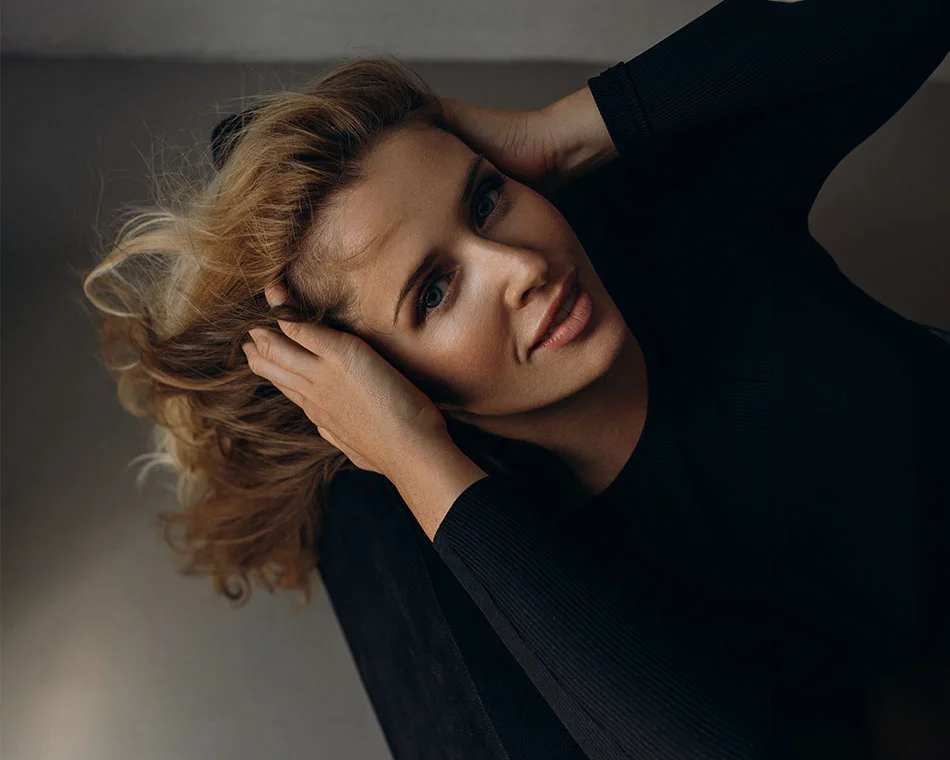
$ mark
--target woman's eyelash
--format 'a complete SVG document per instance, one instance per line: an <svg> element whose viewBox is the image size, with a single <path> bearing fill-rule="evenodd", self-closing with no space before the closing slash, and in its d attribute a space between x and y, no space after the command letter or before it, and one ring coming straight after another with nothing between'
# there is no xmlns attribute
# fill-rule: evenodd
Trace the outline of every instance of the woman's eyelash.
<svg viewBox="0 0 950 760"><path fill-rule="evenodd" d="M509 200L508 196L504 189L508 177L495 173L490 176L483 184L481 189L476 195L472 209L474 218L476 210L484 197L493 190L499 191L499 198L492 210L479 227L477 219L475 223L480 231L485 229L488 222L501 214L506 210ZM426 310L424 305L429 286L444 277L448 277L450 284L454 277L454 272L441 273L437 271L428 277L420 290L417 302L417 318L418 322L424 322L428 314L442 307L449 297L449 292L445 295L439 305Z"/></svg>
<svg viewBox="0 0 950 760"><path fill-rule="evenodd" d="M473 205L473 212L477 210L478 206L487 193L495 190L499 191L499 199L485 220L492 219L500 213L504 211L507 205L508 197L505 191L505 187L508 177L494 172L486 181L483 185L483 190L476 195L475 203ZM484 221L480 227L476 220L476 226L483 230Z"/></svg>

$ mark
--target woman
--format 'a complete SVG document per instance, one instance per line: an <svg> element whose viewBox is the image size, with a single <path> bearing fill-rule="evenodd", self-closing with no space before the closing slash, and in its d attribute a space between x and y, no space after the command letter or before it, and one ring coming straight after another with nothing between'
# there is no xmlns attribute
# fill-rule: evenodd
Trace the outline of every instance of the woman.
<svg viewBox="0 0 950 760"><path fill-rule="evenodd" d="M391 748L396 757L743 758L815 756L807 737L825 714L836 719L817 740L836 757L862 757L874 741L863 690L946 653L946 538L950 350L938 336L874 301L846 279L808 231L807 214L822 184L839 161L898 110L940 63L950 44L948 3L726 0L647 51L590 79L585 88L538 112L511 113L440 99L393 63L360 60L337 68L301 93L281 93L220 124L213 143L218 173L179 208L141 214L124 227L111 253L86 279L86 293L103 311L103 343L126 407L159 423L156 455L180 471L183 513L163 516L167 528L184 527L189 572L209 573L222 594L229 576L305 591L316 558ZM564 325L538 347L559 313Z"/></svg>

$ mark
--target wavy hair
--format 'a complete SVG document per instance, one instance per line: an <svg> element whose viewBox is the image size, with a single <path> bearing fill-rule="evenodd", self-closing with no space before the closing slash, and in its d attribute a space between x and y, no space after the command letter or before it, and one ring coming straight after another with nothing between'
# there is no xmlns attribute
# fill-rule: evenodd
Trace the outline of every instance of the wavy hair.
<svg viewBox="0 0 950 760"><path fill-rule="evenodd" d="M441 101L415 73L393 56L347 61L308 83L301 91L281 91L258 96L252 107L220 123L214 132L212 162L203 161L198 180L183 179L169 191L153 180L154 205L120 214L114 238L93 268L82 273L84 295L95 305L100 349L126 411L153 422L154 450L133 460L147 462L137 479L139 485L153 466L164 465L178 473L177 496L181 511L159 513L158 526L171 548L186 559L181 574L210 576L215 591L242 607L251 596L252 580L266 589L299 589L307 607L333 478L340 470L357 469L344 454L320 437L313 422L269 381L252 373L240 347L255 326L277 329L277 319L320 322L351 333L356 319L346 277L350 264L326 245L322 223L333 200L365 178L365 159L380 140L400 129L421 123L453 132L442 120ZM528 473L551 473L558 463L541 447L493 436L447 416L448 430L458 446L487 472L522 483ZM281 278L293 301L271 309L263 295L264 287Z"/></svg>

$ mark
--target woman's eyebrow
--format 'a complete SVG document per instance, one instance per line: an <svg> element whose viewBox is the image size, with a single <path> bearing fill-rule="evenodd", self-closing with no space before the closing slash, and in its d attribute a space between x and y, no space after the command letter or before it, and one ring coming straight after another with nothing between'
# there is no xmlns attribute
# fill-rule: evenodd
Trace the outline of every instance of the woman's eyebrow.
<svg viewBox="0 0 950 760"><path fill-rule="evenodd" d="M435 252L429 252L422 260L406 281L398 296L394 311L393 327L395 327L403 300L426 271L436 256ZM465 206L469 201L474 190L474 186L478 176L482 162L485 158L484 154L476 153L471 160L468 170L460 186L460 205Z"/></svg>

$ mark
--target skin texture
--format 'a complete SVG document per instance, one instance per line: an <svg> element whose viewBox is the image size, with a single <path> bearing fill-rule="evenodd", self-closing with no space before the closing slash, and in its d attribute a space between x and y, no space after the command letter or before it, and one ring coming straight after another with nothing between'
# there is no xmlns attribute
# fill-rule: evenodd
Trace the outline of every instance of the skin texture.
<svg viewBox="0 0 950 760"><path fill-rule="evenodd" d="M350 258L350 280L360 317L355 332L430 397L443 413L493 434L539 444L560 457L577 476L588 495L602 491L623 467L639 438L646 412L647 384L642 352L567 221L545 197L510 176L502 191L485 186L495 167L485 160L469 203L462 204L458 190L475 153L453 134L427 126L415 126L386 137L368 157L367 179L339 199L331 211L322 244ZM565 277L576 267L581 285L592 298L593 313L586 331L569 344L527 355L539 323ZM403 283L430 249L439 255L427 278L405 299L395 328L392 323L395 303ZM421 292L429 311L425 322L418 322L417 299Z"/></svg>

